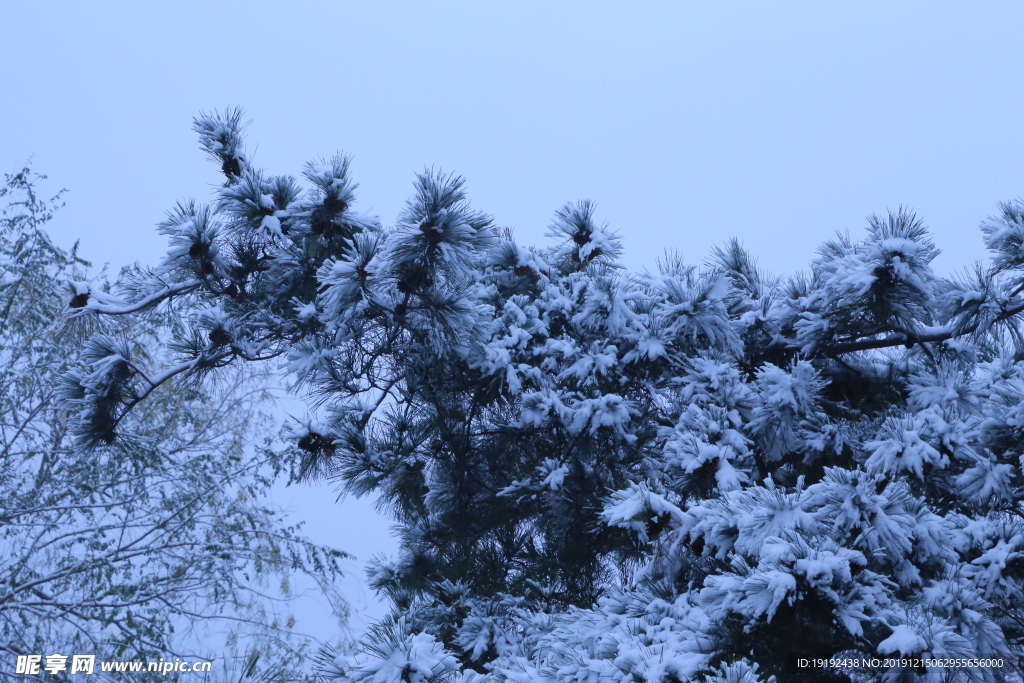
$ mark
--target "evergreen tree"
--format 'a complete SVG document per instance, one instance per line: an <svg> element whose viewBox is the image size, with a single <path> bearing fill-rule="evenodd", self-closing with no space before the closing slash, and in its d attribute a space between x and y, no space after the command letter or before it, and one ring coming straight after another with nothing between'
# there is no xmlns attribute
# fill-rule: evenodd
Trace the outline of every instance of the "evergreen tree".
<svg viewBox="0 0 1024 683"><path fill-rule="evenodd" d="M183 202L160 227L172 244L165 261L111 292L80 283L70 301L75 319L132 314L190 296L196 303L182 335L174 339L175 363L154 370L96 354L90 382L77 382L67 401L83 446L115 442L129 410L163 380L243 361L274 358L310 392L312 416L292 429L306 476L326 478L353 495L375 494L401 528L401 553L370 568L373 585L392 600L395 612L369 633L362 654L323 656L324 675L352 681L505 680L622 681L1015 680L1024 646L1024 475L1024 329L1024 203L1009 202L981 226L993 262L953 278L939 277L930 266L938 251L920 220L905 210L871 218L863 238L839 235L822 246L808 273L786 278L766 275L735 240L717 249L701 267L669 255L654 273L629 273L618 263L622 244L585 201L556 211L549 248L526 248L468 204L461 178L429 170L416 176L414 193L393 228L357 211L348 157L307 164L304 187L293 177L267 175L251 166L242 146L242 115L234 110L195 120L202 146L224 171L225 183L210 206ZM998 658L1003 666L795 669L791 659L798 656Z"/></svg>
<svg viewBox="0 0 1024 683"><path fill-rule="evenodd" d="M66 326L63 314L88 264L53 244L43 229L60 200L46 201L35 190L36 177L28 169L6 178L0 197L8 202L0 217L0 652L5 653L3 675L14 677L15 655L67 655L62 680L71 678L70 654L94 654L98 660L223 659L215 644L236 641L278 681L302 678L301 662L309 645L290 622L281 586L303 574L328 582L339 575L338 562L345 554L308 543L265 499L269 487L289 466L289 451L260 439L266 402L252 367L232 369L200 385L168 382L123 421L121 439L106 439L88 452L77 446L67 427L67 414L58 407L62 376L75 386L95 388L118 382L138 364L168 356L162 345L179 328L171 309L131 320L129 327L114 319L79 320ZM275 668L274 660L288 662L288 669ZM120 676L136 679L147 674L129 673Z"/></svg>

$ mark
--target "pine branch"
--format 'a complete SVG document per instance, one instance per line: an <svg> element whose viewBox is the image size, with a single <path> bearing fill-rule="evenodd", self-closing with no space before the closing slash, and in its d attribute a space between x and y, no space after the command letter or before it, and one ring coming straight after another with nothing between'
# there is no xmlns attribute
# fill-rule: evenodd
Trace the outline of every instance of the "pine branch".
<svg viewBox="0 0 1024 683"><path fill-rule="evenodd" d="M941 342L969 335L977 331L980 326L980 321L963 328L921 335L904 334L876 339L868 339L825 346L818 355L838 355L862 351L917 344ZM1003 322L1024 311L1024 304L1003 311L993 319L993 323ZM787 343L786 348L800 348L797 343Z"/></svg>

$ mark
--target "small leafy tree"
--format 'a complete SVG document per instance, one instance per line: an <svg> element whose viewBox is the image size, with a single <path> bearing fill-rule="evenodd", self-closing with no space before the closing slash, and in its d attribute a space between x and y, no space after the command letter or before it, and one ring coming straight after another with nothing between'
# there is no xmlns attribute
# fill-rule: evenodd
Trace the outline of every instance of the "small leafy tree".
<svg viewBox="0 0 1024 683"><path fill-rule="evenodd" d="M763 273L736 241L728 242L699 267L669 255L654 273L628 273L619 263L621 240L597 219L592 202L566 205L555 214L548 248L525 248L468 204L460 178L431 171L416 176L414 194L392 228L356 211L350 160L341 155L306 165L305 183L253 169L243 149L241 111L198 117L200 144L222 169L226 180L210 206L181 203L161 226L171 245L165 261L112 291L80 284L70 300L73 317L89 320L128 315L190 297L196 304L173 342L175 361L151 370L113 350L92 356L92 382L77 380L67 402L83 446L116 442L130 410L160 382L233 363L274 358L309 390L314 414L293 429L306 475L327 477L355 496L374 492L400 527L401 553L372 567L371 580L394 604L394 613L369 633L363 654L323 657L323 674L351 681L502 680L624 681L1017 680L1024 641L1024 474L1024 338L1024 204L1009 202L981 226L993 262L952 278L938 277L930 266L938 251L921 222L905 209L870 219L863 239L840 235L824 244L808 272L784 279ZM793 669L798 654L956 658L956 668ZM962 661L993 656L1000 667Z"/></svg>
<svg viewBox="0 0 1024 683"><path fill-rule="evenodd" d="M282 583L302 572L326 582L337 576L342 553L310 544L263 500L269 487L289 466L288 451L252 437L265 432L264 395L253 373L239 368L202 384L166 383L126 421L122 439L83 451L67 428L67 415L57 404L63 376L85 385L102 384L118 369L95 362L158 360L164 343L178 327L170 312L132 320L130 339L120 321L94 320L86 330L63 324L68 292L87 264L53 244L42 229L60 200L44 201L37 195L29 169L9 177L0 194L9 204L0 218L0 652L7 653L4 674L13 674L14 654L96 654L99 658L146 659L189 655L196 659L222 657L201 641L211 631L223 641L244 637L243 644L300 662L304 646L281 609Z"/></svg>

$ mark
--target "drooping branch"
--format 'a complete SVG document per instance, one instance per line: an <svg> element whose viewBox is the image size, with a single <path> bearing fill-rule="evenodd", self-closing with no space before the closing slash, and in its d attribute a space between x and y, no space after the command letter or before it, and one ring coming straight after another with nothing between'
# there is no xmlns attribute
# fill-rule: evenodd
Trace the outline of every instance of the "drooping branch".
<svg viewBox="0 0 1024 683"><path fill-rule="evenodd" d="M824 357L833 357L846 354L902 346L910 347L917 344L936 343L967 336L977 331L982 324L980 320L975 320L972 324L954 328L944 328L925 334L917 334L901 332L882 337L874 337L828 344L816 345L811 353L805 355L809 358ZM779 352L797 354L808 345L792 339L781 338L764 348L766 352ZM1005 310L991 320L992 324L1003 322L1024 312L1024 303Z"/></svg>
<svg viewBox="0 0 1024 683"><path fill-rule="evenodd" d="M130 303L118 303L113 300L101 301L91 292L80 292L73 300L70 315L74 316L82 314L87 311L92 311L108 315L125 315L141 311L163 301L180 295L189 293L200 287L202 283L195 281L188 281L170 285L138 301ZM85 301L80 301L83 296L87 297Z"/></svg>

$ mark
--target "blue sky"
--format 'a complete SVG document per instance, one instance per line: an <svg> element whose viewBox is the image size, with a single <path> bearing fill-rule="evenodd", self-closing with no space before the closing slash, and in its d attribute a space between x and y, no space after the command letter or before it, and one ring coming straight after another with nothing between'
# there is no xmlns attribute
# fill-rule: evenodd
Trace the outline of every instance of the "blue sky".
<svg viewBox="0 0 1024 683"><path fill-rule="evenodd" d="M275 173L298 174L304 161L343 150L353 155L361 207L391 224L410 191L413 173L431 165L465 175L473 202L528 243L541 243L553 212L565 202L588 197L625 240L627 265L648 268L667 246L699 264L713 246L735 235L773 272L790 273L806 267L818 244L837 230L860 231L868 214L909 205L930 225L943 252L937 269L949 272L985 256L976 224L1024 188L1021 68L1024 64L1024 4L1007 2L634 2L340 2L208 2L0 3L0 171L13 172L29 159L56 187L68 187L67 206L52 223L52 233L65 245L80 239L82 254L98 264L156 263L165 245L153 227L178 198L210 196L218 171L199 151L189 123L199 111L241 105L251 120L248 146L255 163ZM362 560L393 547L383 522L366 502L334 507L334 493L320 488L286 498L313 536L354 552Z"/></svg>

